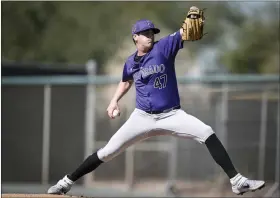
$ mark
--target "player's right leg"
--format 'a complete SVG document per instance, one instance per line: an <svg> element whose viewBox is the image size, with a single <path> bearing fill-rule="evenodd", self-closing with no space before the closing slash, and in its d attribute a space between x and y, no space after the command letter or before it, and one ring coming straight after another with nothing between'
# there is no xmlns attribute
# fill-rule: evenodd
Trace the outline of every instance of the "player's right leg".
<svg viewBox="0 0 280 198"><path fill-rule="evenodd" d="M85 160L83 162L73 173L65 176L57 182L57 184L49 188L48 193L51 194L64 194L68 192L71 188L75 181L94 170L100 165L104 162L108 162L109 161L121 153L127 148L137 142L142 141L149 138L148 133L150 131L155 127L155 121L152 116L150 116L136 109L135 110L130 117L124 124L111 138L107 144L96 152L91 155Z"/></svg>

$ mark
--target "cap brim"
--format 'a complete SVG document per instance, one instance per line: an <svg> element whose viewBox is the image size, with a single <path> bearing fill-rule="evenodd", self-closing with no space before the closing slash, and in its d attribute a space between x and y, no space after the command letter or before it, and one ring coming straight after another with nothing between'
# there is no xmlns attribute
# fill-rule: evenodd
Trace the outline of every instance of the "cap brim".
<svg viewBox="0 0 280 198"><path fill-rule="evenodd" d="M160 29L156 28L153 28L154 33L156 34L160 33Z"/></svg>
<svg viewBox="0 0 280 198"><path fill-rule="evenodd" d="M145 29L144 29L138 32L137 32L133 34L137 34L144 31L151 30L149 29L153 30L154 34L156 34L160 33L160 29L156 28L147 28Z"/></svg>

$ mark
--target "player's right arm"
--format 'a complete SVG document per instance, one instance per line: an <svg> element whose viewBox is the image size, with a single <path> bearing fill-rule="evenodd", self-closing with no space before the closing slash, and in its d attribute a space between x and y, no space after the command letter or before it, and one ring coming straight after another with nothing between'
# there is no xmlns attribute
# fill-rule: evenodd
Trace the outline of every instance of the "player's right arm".
<svg viewBox="0 0 280 198"><path fill-rule="evenodd" d="M113 112L115 109L119 111L120 114L120 110L118 104L119 100L126 94L131 87L133 83L133 78L131 70L131 64L130 62L126 62L124 65L122 77L122 79L119 83L114 95L107 109L107 112L110 118L113 118Z"/></svg>
<svg viewBox="0 0 280 198"><path fill-rule="evenodd" d="M128 62L126 62L124 66L123 71L122 79L119 83L114 95L107 109L107 112L110 118L113 118L113 112L115 109L119 111L120 114L120 108L119 110L118 102L128 91L133 83L133 78L130 66L132 65Z"/></svg>

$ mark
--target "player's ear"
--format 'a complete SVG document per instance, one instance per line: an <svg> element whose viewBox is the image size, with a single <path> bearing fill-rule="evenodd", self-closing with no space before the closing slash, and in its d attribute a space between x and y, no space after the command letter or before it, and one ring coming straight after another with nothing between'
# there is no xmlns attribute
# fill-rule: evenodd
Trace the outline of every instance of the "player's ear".
<svg viewBox="0 0 280 198"><path fill-rule="evenodd" d="M134 34L133 37L134 42L136 43L138 39L138 35L136 34Z"/></svg>

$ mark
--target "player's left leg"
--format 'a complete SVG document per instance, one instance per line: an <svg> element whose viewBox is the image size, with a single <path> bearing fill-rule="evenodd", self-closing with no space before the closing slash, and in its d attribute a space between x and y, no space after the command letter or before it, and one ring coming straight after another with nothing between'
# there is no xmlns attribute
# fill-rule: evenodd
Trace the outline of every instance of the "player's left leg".
<svg viewBox="0 0 280 198"><path fill-rule="evenodd" d="M251 180L243 176L239 173L237 173L226 150L218 138L215 134L212 134L206 139L205 144L213 158L216 162L218 164L222 167L230 179L230 183L232 184L232 191L237 194L241 195L246 192L250 191L254 191L263 187L264 187L265 183L264 181L258 180Z"/></svg>
<svg viewBox="0 0 280 198"><path fill-rule="evenodd" d="M232 189L234 193L238 194L242 194L248 191L254 191L263 187L265 183L264 181L254 180L250 180L242 175L236 171L228 154L224 147L210 126L207 125L197 118L191 115L180 109L181 110L175 110L169 113L171 115L161 118L157 123L157 127L162 129L171 131L173 136L184 138L188 138L193 139L201 143L206 145L211 155L217 164L221 166L221 167L228 176L232 185Z"/></svg>

